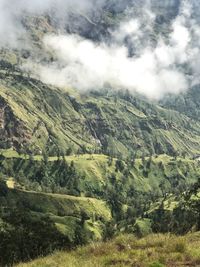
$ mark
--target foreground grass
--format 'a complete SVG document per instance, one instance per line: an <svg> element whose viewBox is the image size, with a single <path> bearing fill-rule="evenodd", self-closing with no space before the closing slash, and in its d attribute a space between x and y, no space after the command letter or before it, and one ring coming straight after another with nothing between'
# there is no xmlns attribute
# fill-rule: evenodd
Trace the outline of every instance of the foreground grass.
<svg viewBox="0 0 200 267"><path fill-rule="evenodd" d="M39 259L29 263L21 264L17 265L17 267L77 267L102 267L106 266L127 267L163 267L196 266L200 266L200 233L195 233L193 234L189 234L183 237L179 237L171 235L150 235L142 239L138 239L132 235L122 235L106 243L95 243L78 249L72 252L57 252L50 256Z"/></svg>

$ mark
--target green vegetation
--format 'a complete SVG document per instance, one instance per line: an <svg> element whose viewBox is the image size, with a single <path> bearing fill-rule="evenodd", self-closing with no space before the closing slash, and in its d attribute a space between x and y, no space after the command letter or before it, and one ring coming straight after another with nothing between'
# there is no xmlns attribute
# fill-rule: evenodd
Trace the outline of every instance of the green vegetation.
<svg viewBox="0 0 200 267"><path fill-rule="evenodd" d="M49 253L56 249L67 248L71 248L77 245L84 244L92 240L95 241L103 239L105 233L106 225L111 219L111 214L109 209L103 201L95 199L55 194L50 194L31 192L14 189L8 189L5 183L0 182L0 215L1 219L0 228L0 266L4 266L7 264L12 264L21 260L29 260L35 257Z"/></svg>
<svg viewBox="0 0 200 267"><path fill-rule="evenodd" d="M132 229L136 219L141 216L151 208L152 203L161 198L166 198L169 194L173 194L177 195L183 192L198 180L199 167L199 162L195 160L177 158L173 158L166 155L161 155L157 157L145 157L141 159L129 158L126 160L121 160L103 155L92 155L88 154L76 156L60 157L56 157L48 158L44 153L43 157L21 157L13 158L1 156L0 164L1 168L1 174L8 186L22 189L28 191L44 192L54 194L64 194L73 195L79 197L91 197L105 201L109 207L113 217L117 220L118 228Z"/></svg>
<svg viewBox="0 0 200 267"><path fill-rule="evenodd" d="M200 205L200 178L195 184L191 186L190 190L185 191L184 193L173 196L173 195L160 200L157 204L154 204L152 209L148 211L147 217L151 220L152 224L152 230L155 232L160 232L164 233L169 232L173 232L177 234L184 234L188 232L192 229L193 230L200 230L200 217L199 213Z"/></svg>
<svg viewBox="0 0 200 267"><path fill-rule="evenodd" d="M4 253L0 265L4 266L6 259L10 259L8 264L24 260L28 260L51 252L56 249L69 248L97 240L108 239L119 233L133 233L137 236L141 237L153 232L171 232L181 234L186 233L192 229L199 230L198 219L195 214L199 208L185 205L186 210L181 208L182 200L177 197L189 190L199 177L200 167L198 159L200 139L200 122L191 119L184 114L161 107L137 96L132 96L127 92L114 92L107 90L100 92L94 91L82 96L71 89L65 91L45 85L34 79L24 75L17 69L11 69L12 63L0 72L0 96L1 121L0 146L1 214L2 225L0 231L2 235L0 245L5 247L8 238L14 252L12 255ZM30 225L23 219L29 216L39 224L44 224L56 235L55 244L51 247L51 236L45 243L45 236ZM37 247L41 243L44 249L36 248L37 253L32 253L34 247L26 245L27 239L21 243L17 242L19 235L23 234L28 236L33 232L37 238ZM21 227L22 232L16 230L20 222L14 219L12 224L11 218L16 218L17 213L22 222ZM164 263L152 259L152 266ZM25 246L29 252L26 257L22 252ZM185 223L192 217L191 223Z"/></svg>
<svg viewBox="0 0 200 267"><path fill-rule="evenodd" d="M150 235L142 239L138 239L134 236L130 235L122 235L106 243L95 243L72 252L59 252L55 253L51 256L42 258L27 264L20 264L16 267L52 267L56 266L61 267L74 267L78 266L89 267L102 267L106 266L127 267L135 266L142 267L170 267L174 266L178 267L185 266L199 266L200 262L200 233L198 232L193 234L189 234L183 237L179 237L167 234L168 235Z"/></svg>
<svg viewBox="0 0 200 267"><path fill-rule="evenodd" d="M71 89L61 90L44 84L39 81L22 74L18 69L15 70L12 64L1 61L0 65L2 69L0 73L0 99L2 114L2 132L0 138L0 148L14 148L20 153L37 155L42 153L43 149L47 151L49 155L55 156L59 153L67 155L73 152L78 153L102 153L118 157L121 155L125 157L135 154L139 156L153 154L161 154L166 153L172 155L180 154L197 155L200 149L200 123L191 119L184 114L166 108L162 108L156 104L150 103L146 100L131 95L127 92L114 92L107 90L100 92L94 91L82 96ZM6 73L3 71L6 67Z"/></svg>
<svg viewBox="0 0 200 267"><path fill-rule="evenodd" d="M12 177L23 188L40 192L42 191L52 193L65 193L75 195L88 195L101 198L106 186L116 186L116 183L123 184L123 191L127 194L130 189L136 191L146 193L155 191L158 196L162 196L167 193L174 192L181 190L185 190L189 185L195 183L198 179L198 174L200 170L199 160L192 160L188 158L172 157L166 155L162 155L154 157L146 157L139 159L133 156L123 160L118 159L103 155L92 154L76 155L70 156L48 157L47 155L39 156L21 156L11 151L2 152L1 161L0 159L1 172L5 179ZM14 158L10 156L16 155Z"/></svg>
<svg viewBox="0 0 200 267"><path fill-rule="evenodd" d="M123 90L114 91L108 87L100 91L95 88L89 92L81 93L72 88L58 88L42 83L28 72L23 72L19 66L27 65L28 60L40 57L40 63L45 65L55 61L53 53L44 51L42 39L45 33L54 33L58 30L49 15L35 17L23 16L23 23L30 38L30 48L19 50L0 49L0 263L0 267L12 266L20 262L26 262L51 254L53 255L32 262L17 265L23 267L56 267L74 267L78 266L89 267L115 266L120 267L139 266L137 267L200 266L200 182L199 178L200 168L200 91L198 85L188 92L175 96L167 96L164 100L157 102L150 101L139 95ZM125 14L123 9L111 10L115 0L109 0L100 20L91 33L83 33L98 41L102 32L107 32L109 27L113 30ZM155 31L152 37L153 43L157 40L158 34L163 33L166 37L170 32L158 21L164 19L162 7L159 19L155 24ZM78 13L82 19L91 24L86 15ZM78 15L73 11L72 17Z"/></svg>
<svg viewBox="0 0 200 267"><path fill-rule="evenodd" d="M185 159L163 155L152 157L146 157L122 160L103 155L95 155L89 154L68 156L48 157L44 152L42 156L32 156L18 155L12 159L10 151L2 151L0 162L1 169L0 196L0 204L2 225L0 231L2 238L0 243L2 247L6 247L6 241L10 236L9 243L12 247L13 254L4 254L0 256L2 264L9 258L9 264L22 260L28 260L40 255L49 253L55 249L68 248L94 241L110 238L120 232L134 233L137 237L142 237L154 232L172 232L180 234L186 233L194 227L199 230L197 211L199 207L193 203L198 200L198 182L199 164L198 160ZM43 234L32 228L32 223L28 224L26 218L29 216L39 224L47 224L56 236L56 243L51 247L51 235L44 245L39 237L43 238ZM38 236L37 246L41 243L45 247L43 251L37 248L37 253L32 253L33 245L27 246L25 237L22 243L18 243L19 235L29 235L35 230L34 236ZM21 246L25 247L30 252L26 256L16 248ZM183 197L187 191L184 207L182 200L178 198L182 193ZM17 231L20 222L22 223L21 232ZM188 199L193 200L192 205Z"/></svg>

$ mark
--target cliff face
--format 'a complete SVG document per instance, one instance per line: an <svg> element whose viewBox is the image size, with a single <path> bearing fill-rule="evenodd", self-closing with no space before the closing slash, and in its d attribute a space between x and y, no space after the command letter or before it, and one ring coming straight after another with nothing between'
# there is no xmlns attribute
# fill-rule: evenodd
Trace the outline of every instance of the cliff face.
<svg viewBox="0 0 200 267"><path fill-rule="evenodd" d="M166 103L165 108L161 108L158 104L150 103L146 100L140 98L123 92L96 92L86 93L83 97L76 90L63 91L24 76L17 75L18 81L15 76L12 72L0 81L0 149L5 148L25 149L25 152L31 151L38 155L43 149L47 149L51 155L56 155L58 148L66 153L69 149L75 153L78 151L87 152L93 152L110 153L116 156L121 153L127 156L131 153L138 151L139 154L160 153L174 154L176 151L185 152L192 154L198 153L200 146L200 125L199 121L191 120L187 114L184 115L180 112L170 110ZM9 82L5 87L5 79L11 81L13 78L13 83Z"/></svg>
<svg viewBox="0 0 200 267"><path fill-rule="evenodd" d="M3 148L14 148L12 147L19 149L25 145L28 145L31 136L23 121L22 121L15 116L12 109L3 97L0 97L0 147Z"/></svg>

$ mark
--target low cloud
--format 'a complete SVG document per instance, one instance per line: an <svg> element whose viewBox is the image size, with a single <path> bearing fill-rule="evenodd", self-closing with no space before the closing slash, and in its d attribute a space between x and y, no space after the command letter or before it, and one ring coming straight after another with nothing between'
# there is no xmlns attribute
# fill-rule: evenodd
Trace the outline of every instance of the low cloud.
<svg viewBox="0 0 200 267"><path fill-rule="evenodd" d="M67 20L69 13L75 11L81 13L86 13L91 11L95 7L97 8L102 6L105 2L105 0L51 0L0 0L0 47L4 47L7 46L13 48L19 48L22 44L19 40L23 39L23 43L27 40L26 30L23 25L22 21L24 16L40 15L46 13L53 14L54 18L58 20L58 21Z"/></svg>
<svg viewBox="0 0 200 267"><path fill-rule="evenodd" d="M85 39L76 34L48 35L44 37L44 49L54 55L54 62L47 64L40 64L30 61L22 67L26 70L30 70L43 81L61 87L73 87L83 91L93 89L100 89L108 85L117 89L128 89L132 92L137 92L146 96L151 99L159 99L170 93L177 94L186 90L194 84L199 83L200 56L200 29L198 22L194 13L197 8L192 1L182 0L179 13L175 19L167 26L168 35L158 34L155 29L156 25L156 16L152 11L150 1L146 1L139 13L133 16L128 11L126 17L119 25L117 29L111 31L111 37L109 41L101 42L97 42ZM46 12L55 5L58 11L57 15L63 10L68 10L72 7L88 12L92 7L95 1L84 0L84 2L68 0L60 0L55 3L54 0L48 0L31 2L26 8L24 0L19 0L18 8L14 10L8 6L8 1L0 0L0 6L4 11L0 21L10 20L6 27L10 29L10 34L9 38L14 39L17 33L25 31L20 24L15 27L13 23L13 12L17 17L24 9L28 12L34 13ZM98 4L102 5L106 2L98 0ZM3 27L0 27L0 37L3 33ZM6 8L10 11L6 13Z"/></svg>
<svg viewBox="0 0 200 267"><path fill-rule="evenodd" d="M163 58L163 52L159 56L159 51L166 49L165 45L159 47L154 50L150 49L145 49L140 57L128 57L128 49L125 47L118 47L113 45L109 46L102 44L97 45L91 41L83 39L79 36L74 35L64 36L49 36L45 38L44 43L48 50L53 50L57 58L57 63L55 63L50 67L39 65L37 65L38 73L44 82L62 86L70 86L81 90L96 89L100 89L109 84L112 88L119 88L128 89L131 91L136 91L145 95L150 98L161 98L166 92L177 93L187 88L187 81L182 73L170 65L174 59L173 57L169 58L168 52L166 52L166 59Z"/></svg>

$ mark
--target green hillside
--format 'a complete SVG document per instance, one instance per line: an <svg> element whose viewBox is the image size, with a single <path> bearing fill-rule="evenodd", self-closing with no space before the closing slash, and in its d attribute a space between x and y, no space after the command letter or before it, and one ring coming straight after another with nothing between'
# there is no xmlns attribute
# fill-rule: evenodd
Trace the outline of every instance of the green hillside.
<svg viewBox="0 0 200 267"><path fill-rule="evenodd" d="M175 96L170 95L161 101L160 102L161 105L166 108L166 107L177 111L188 116L189 117L198 121L199 121L200 110L199 101L200 90L199 85L193 86L190 90L179 95Z"/></svg>
<svg viewBox="0 0 200 267"><path fill-rule="evenodd" d="M199 231L196 216L189 225L184 223L195 214L191 206L187 206L191 214L180 208L182 201L176 197L183 194L199 179L200 167L198 157L200 149L200 124L196 117L166 104L148 101L140 96L121 91L115 92L107 88L100 92L95 90L81 94L76 90L68 88L62 90L45 84L20 72L10 58L1 62L0 79L0 184L0 198L1 216L0 241L1 250L0 265L5 266L8 262L12 265L16 262L30 260L39 256L51 253L56 249L71 249L78 245L108 238L119 233L133 233L138 236L143 236L153 232L166 232L166 222L172 221L174 225L168 224L171 231L177 233L177 219L180 225L180 233L186 233L194 228ZM184 220L177 216L177 209L179 215L184 213ZM152 256L152 262L159 261L156 256ZM185 262L187 257L183 256L180 261ZM144 255L144 264L151 264L146 261ZM82 264L92 264L87 261ZM123 266L123 262L116 265ZM19 250L18 247L27 249ZM104 258L101 266L104 266ZM170 266L167 261L166 266Z"/></svg>
<svg viewBox="0 0 200 267"><path fill-rule="evenodd" d="M103 155L91 154L52 157L20 155L11 151L1 151L0 165L1 169L0 194L0 212L1 222L0 235L4 253L0 258L0 265L4 266L3 262L13 262L31 259L41 255L39 251L32 248L33 243L29 239L32 232L36 237L35 246L44 245L43 255L51 252L56 248L72 248L77 245L108 238L120 232L129 232L134 233L138 236L144 236L155 230L155 226L160 227L159 222L164 228L166 218L159 215L160 207L163 198L166 200L171 198L171 193L175 196L182 193L198 180L200 169L199 161L187 158L171 157L166 155L122 160ZM29 253L24 255L16 248L22 244L18 236L23 236L23 246L27 247ZM40 227L47 229L57 237L50 236L47 241L45 232L38 231ZM173 205L181 201L174 196L169 205ZM196 218L187 227L187 231L196 225ZM56 240L49 248L52 239ZM168 209L164 207L163 216ZM33 227L37 224L46 226ZM14 259L11 251L15 253ZM176 226L172 230L176 232ZM12 250L8 248L12 244Z"/></svg>
<svg viewBox="0 0 200 267"><path fill-rule="evenodd" d="M105 91L101 93L95 92L87 93L83 96L72 90L61 90L46 85L36 80L23 76L19 73L12 72L6 73L2 70L0 80L1 123L0 148L14 148L21 152L31 152L38 154L45 149L52 155L56 155L58 150L65 154L70 151L82 153L87 152L102 152L116 156L120 155L127 156L137 152L140 157L143 153L148 154L160 154L164 153L171 154L177 153L198 154L200 141L199 135L200 131L200 123L186 116L175 111L161 108L155 103L150 103L137 97L132 96L128 93ZM5 68L4 60L1 67Z"/></svg>
<svg viewBox="0 0 200 267"><path fill-rule="evenodd" d="M57 216L60 214L63 214L60 216L72 216L76 217L80 216L82 211L85 211L86 214L91 217L93 216L102 217L103 220L108 221L112 218L111 217L109 210L106 206L104 202L96 199L72 196L57 194L37 193L35 192L19 190L15 189L11 190L6 191L6 198L2 201L1 205L2 209L5 205L9 209L16 209L20 202L25 205L24 209L25 208L29 209L34 212L45 213Z"/></svg>
<svg viewBox="0 0 200 267"><path fill-rule="evenodd" d="M113 189L114 191L116 185L122 188L121 192L126 200L122 202L128 201L128 196L132 190L134 192L141 192L145 194L150 194L154 192L158 196L163 194L163 192L174 192L179 189L183 190L198 180L200 169L199 161L187 158L173 157L162 155L154 157L145 157L141 159L135 158L128 158L125 160L121 160L104 155L92 154L77 155L61 157L47 157L47 162L45 163L43 156L28 157L22 156L10 151L4 151L0 159L1 173L7 181L11 176L18 185L18 186L27 190L34 190L39 192L43 191L51 193L68 193L83 196L90 196L98 198L105 197L106 190Z"/></svg>
<svg viewBox="0 0 200 267"><path fill-rule="evenodd" d="M143 267L170 267L174 266L178 267L185 266L199 266L200 262L200 245L199 240L200 236L199 232L194 234L189 234L183 237L178 237L171 235L151 235L142 239L138 239L131 235L120 236L106 243L102 243L92 244L88 246L69 253L67 252L58 252L48 257L45 257L29 263L21 264L17 265L17 267L52 267L56 266L61 267L74 267L78 266L91 267L105 267L103 266L130 267L134 266Z"/></svg>
<svg viewBox="0 0 200 267"><path fill-rule="evenodd" d="M15 189L9 189L4 182L0 182L0 246L1 250L0 257L0 266L14 265L12 264L21 260L29 260L36 257L42 253L44 255L50 253L56 249L65 248L72 248L79 244L84 244L93 241L103 240L105 234L106 224L111 221L111 213L109 208L104 201L91 198L70 196L66 195L56 194L38 193L31 191L26 191ZM25 248L20 250L21 245Z"/></svg>
<svg viewBox="0 0 200 267"><path fill-rule="evenodd" d="M158 0L117 0L97 1L81 1L59 1L53 6L47 4L55 1L43 1L49 8L44 7L42 2L38 13L38 3L32 11L32 4L21 7L21 0L14 11L15 3L0 5L0 15L4 13L0 35L8 28L8 44L11 36L12 43L7 46L0 39L0 267L12 267L19 263L18 267L107 267L165 267L200 266L200 92L197 76L192 77L192 69L198 63L198 59L193 64L177 58L195 56L192 46L198 40L195 16L191 15L195 0L191 1L191 9L186 12L187 6L181 6L181 0ZM62 72L72 80L82 77L80 86L73 88L67 85L61 87L44 83L36 69L40 66ZM68 59L63 50L59 56L43 38L48 35L59 37L65 46L63 39L71 38L75 56ZM146 82L152 82L156 88L147 83L145 89L163 95L166 91L175 92L182 90L178 83L185 84L182 74L191 85L191 89L176 95L167 95L161 100L151 100L135 92L140 92ZM97 57L97 64L103 65L105 56L110 63L105 65L100 74L94 72L94 79L99 76L100 82L87 87L87 70L93 76L92 68L83 66L93 54ZM132 77L123 85L126 68L144 68L144 80L134 93L135 84L127 90L123 87L132 82ZM193 29L187 41L187 45L179 45L180 38L176 38L176 26L187 35ZM113 88L117 73L122 72L121 82ZM123 66L112 67L114 55ZM79 60L86 46L87 53ZM177 88L168 88L170 84L176 84ZM173 58L168 66L168 56ZM105 75L108 70L108 78L100 77ZM116 75L109 74L109 69Z"/></svg>

